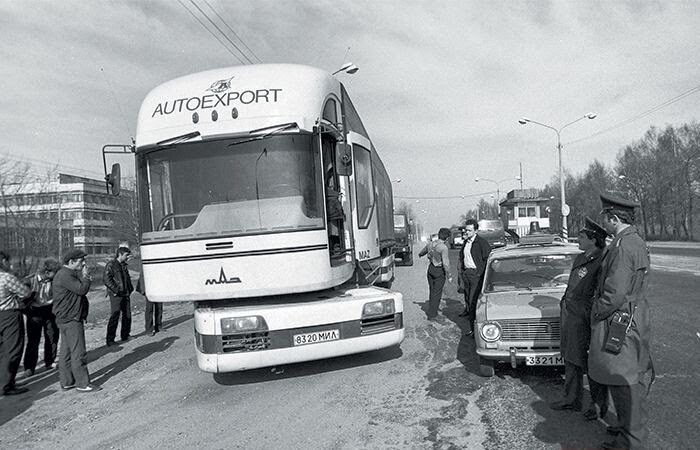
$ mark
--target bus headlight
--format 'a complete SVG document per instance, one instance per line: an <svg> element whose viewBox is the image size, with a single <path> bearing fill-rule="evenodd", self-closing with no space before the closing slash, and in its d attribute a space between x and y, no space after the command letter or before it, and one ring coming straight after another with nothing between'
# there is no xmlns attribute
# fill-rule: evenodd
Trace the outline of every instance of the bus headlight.
<svg viewBox="0 0 700 450"><path fill-rule="evenodd" d="M496 322L487 322L482 325L480 332L482 339L487 342L494 342L501 338L501 329L500 325Z"/></svg>
<svg viewBox="0 0 700 450"><path fill-rule="evenodd" d="M268 329L265 320L260 316L247 316L245 317L222 318L220 321L222 334L228 334L244 332L259 331L265 331Z"/></svg>
<svg viewBox="0 0 700 450"><path fill-rule="evenodd" d="M385 300L375 301L366 303L363 305L362 318L377 316L391 315L395 313L394 299L387 299Z"/></svg>

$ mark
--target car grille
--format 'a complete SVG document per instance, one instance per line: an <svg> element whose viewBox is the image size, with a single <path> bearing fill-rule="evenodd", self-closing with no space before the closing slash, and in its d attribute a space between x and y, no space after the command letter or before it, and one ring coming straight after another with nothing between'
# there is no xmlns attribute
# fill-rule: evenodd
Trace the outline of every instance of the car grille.
<svg viewBox="0 0 700 450"><path fill-rule="evenodd" d="M561 333L559 319L526 319L524 320L500 320L498 321L502 331L502 335L501 340L522 340L547 341L560 340Z"/></svg>
<svg viewBox="0 0 700 450"><path fill-rule="evenodd" d="M222 348L223 353L253 351L267 349L270 345L269 332L259 332L257 333L235 334L221 336Z"/></svg>

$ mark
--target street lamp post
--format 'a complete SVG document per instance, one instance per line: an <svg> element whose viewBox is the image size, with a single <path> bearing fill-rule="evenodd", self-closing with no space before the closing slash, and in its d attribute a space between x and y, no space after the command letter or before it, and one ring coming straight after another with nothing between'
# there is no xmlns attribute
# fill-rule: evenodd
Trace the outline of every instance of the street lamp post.
<svg viewBox="0 0 700 450"><path fill-rule="evenodd" d="M598 116L594 113L589 113L577 119L562 126L558 129L552 126L529 119L525 117L521 118L518 122L522 125L529 123L536 124L555 131L557 138L558 164L558 170L560 182L561 209L562 219L562 239L566 242L568 242L567 216L569 215L569 208L566 203L564 182L562 166L562 147L560 135L563 129L583 119L594 119Z"/></svg>
<svg viewBox="0 0 700 450"><path fill-rule="evenodd" d="M497 188L497 201L500 201L500 183L511 180L521 180L521 177L518 175L519 176L511 177L497 181L492 179L481 177L477 177L475 178L475 182L486 181L496 184Z"/></svg>

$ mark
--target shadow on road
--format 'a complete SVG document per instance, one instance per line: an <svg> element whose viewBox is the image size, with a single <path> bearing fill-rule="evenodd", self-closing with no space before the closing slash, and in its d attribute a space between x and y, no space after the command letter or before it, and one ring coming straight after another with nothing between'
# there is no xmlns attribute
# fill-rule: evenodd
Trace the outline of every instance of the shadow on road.
<svg viewBox="0 0 700 450"><path fill-rule="evenodd" d="M168 336L158 341L152 342L136 347L129 353L123 356L116 361L90 374L91 381L95 384L99 386L103 384L111 378L139 361L148 357L155 353L166 351L180 337L174 336Z"/></svg>
<svg viewBox="0 0 700 450"><path fill-rule="evenodd" d="M549 407L550 403L560 399L563 389L563 368L557 367L520 367L513 369L506 364L498 367L498 374L518 379L540 398L531 403L532 410L540 419L532 431L533 435L541 442L556 444L562 449L585 448L600 448L601 443L611 438L605 431L605 425L598 421L586 421L583 417L582 412L568 410L562 411L553 410ZM584 393L584 399L583 412L588 407L590 400L590 395L587 389Z"/></svg>
<svg viewBox="0 0 700 450"><path fill-rule="evenodd" d="M220 373L213 375L214 381L221 385L241 385L274 381L282 379L301 377L379 363L400 358L404 354L398 345L389 348L363 353L338 357L330 359L314 361L251 370L242 372Z"/></svg>
<svg viewBox="0 0 700 450"><path fill-rule="evenodd" d="M59 378L57 369L44 372L40 372L28 379L19 380L17 384L29 388L28 393L10 397L0 397L0 426L27 410L37 401L55 393L66 395L77 395L74 390L63 392L58 385ZM169 336L158 341L139 346L116 361L89 374L92 382L97 385L102 385L112 377L139 361L146 358L155 353L167 350L179 337L175 336ZM93 362L108 353L119 351L120 347L102 347L88 351L88 361Z"/></svg>

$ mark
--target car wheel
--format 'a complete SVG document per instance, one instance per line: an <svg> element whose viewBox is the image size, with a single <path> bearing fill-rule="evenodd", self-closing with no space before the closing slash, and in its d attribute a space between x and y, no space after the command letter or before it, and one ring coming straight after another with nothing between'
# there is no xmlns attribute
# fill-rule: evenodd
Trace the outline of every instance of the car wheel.
<svg viewBox="0 0 700 450"><path fill-rule="evenodd" d="M404 265L409 266L413 266L413 259L412 255L405 259Z"/></svg>
<svg viewBox="0 0 700 450"><path fill-rule="evenodd" d="M479 357L479 371L481 376L486 377L491 377L495 374L494 361L486 359L482 357Z"/></svg>

